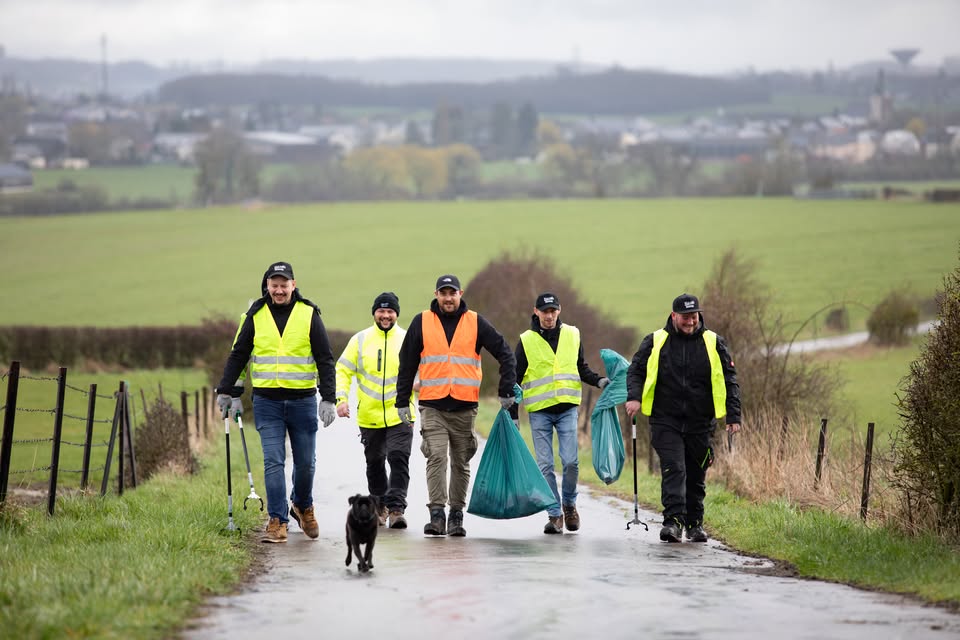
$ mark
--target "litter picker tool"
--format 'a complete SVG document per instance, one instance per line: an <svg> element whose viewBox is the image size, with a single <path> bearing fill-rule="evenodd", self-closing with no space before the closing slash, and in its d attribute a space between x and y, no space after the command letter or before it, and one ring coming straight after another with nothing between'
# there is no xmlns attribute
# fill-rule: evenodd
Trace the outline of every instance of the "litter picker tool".
<svg viewBox="0 0 960 640"><path fill-rule="evenodd" d="M247 510L247 501L252 500L259 501L261 513L264 509L263 499L258 496L255 491L253 481L251 469L249 461L248 451L246 446L242 418L238 413L236 420L239 428L246 466L247 473L250 489L250 494L244 499L243 508Z"/></svg>
<svg viewBox="0 0 960 640"><path fill-rule="evenodd" d="M638 487L637 468L637 432L636 419L634 416L631 421L631 429L633 454L633 476L634 498L634 519L627 522L626 529L630 529L631 524L644 526L645 530L649 531L648 525L639 519Z"/></svg>
<svg viewBox="0 0 960 640"><path fill-rule="evenodd" d="M232 482L231 477L230 442L229 412L229 408L223 412L225 429L226 445L227 499L228 497L228 523L224 530L231 533L235 532L239 533L240 529L235 524L233 520Z"/></svg>

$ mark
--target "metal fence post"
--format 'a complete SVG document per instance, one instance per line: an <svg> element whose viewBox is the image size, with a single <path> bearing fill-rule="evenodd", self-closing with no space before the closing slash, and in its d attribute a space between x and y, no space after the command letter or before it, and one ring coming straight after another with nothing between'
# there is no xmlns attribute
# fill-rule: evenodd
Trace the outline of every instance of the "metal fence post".
<svg viewBox="0 0 960 640"><path fill-rule="evenodd" d="M123 386L123 382L121 382L117 396L113 418L110 437L108 443L108 450L106 455L100 495L105 496L107 491L109 475L117 432L121 409Z"/></svg>
<svg viewBox="0 0 960 640"><path fill-rule="evenodd" d="M208 398L208 389L205 385L202 389L203 407L204 407L203 414L203 434L205 438L209 436L208 425L210 406Z"/></svg>
<svg viewBox="0 0 960 640"><path fill-rule="evenodd" d="M12 361L8 375L6 400L3 424L2 441L0 445L0 504L4 503L7 492L14 427L20 371L20 361Z"/></svg>
<svg viewBox="0 0 960 640"><path fill-rule="evenodd" d="M200 411L200 407L199 390L195 390L194 395L194 400L195 402L194 413L197 437L199 438L201 432Z"/></svg>
<svg viewBox="0 0 960 640"><path fill-rule="evenodd" d="M126 433L128 432L127 417L127 387L125 381L121 381L120 385L119 424L119 436L118 441L119 445L118 466L118 495L123 496L125 478L125 467L124 463L126 451L125 447Z"/></svg>
<svg viewBox="0 0 960 640"><path fill-rule="evenodd" d="M49 482L47 511L50 516L54 514L59 466L59 459L62 431L67 368L60 366L58 376L54 426L51 453L50 475Z"/></svg>
<svg viewBox="0 0 960 640"><path fill-rule="evenodd" d="M189 435L189 419L188 400L186 391L181 391L180 398L181 396L181 412L185 430Z"/></svg>
<svg viewBox="0 0 960 640"><path fill-rule="evenodd" d="M866 440L862 490L860 512L860 516L863 521L866 521L868 506L871 476L872 458L872 453L875 423L869 422L867 429L867 436Z"/></svg>
<svg viewBox="0 0 960 640"><path fill-rule="evenodd" d="M91 383L89 389L88 406L86 422L80 488L84 492L87 488L89 477L89 467L92 444L93 426L95 414L97 383Z"/></svg>
<svg viewBox="0 0 960 640"><path fill-rule="evenodd" d="M818 444L815 472L815 478L814 487L816 488L820 482L822 470L822 465L825 453L825 444L828 419L824 418L821 421Z"/></svg>

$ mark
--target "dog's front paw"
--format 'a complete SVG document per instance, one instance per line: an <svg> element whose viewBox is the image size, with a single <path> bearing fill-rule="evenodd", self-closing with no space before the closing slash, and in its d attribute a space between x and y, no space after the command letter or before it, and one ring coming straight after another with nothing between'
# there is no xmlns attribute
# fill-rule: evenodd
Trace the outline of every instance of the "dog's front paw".
<svg viewBox="0 0 960 640"><path fill-rule="evenodd" d="M370 568L369 565L368 565L364 563L360 563L358 566L358 570L362 573L364 573L368 572Z"/></svg>

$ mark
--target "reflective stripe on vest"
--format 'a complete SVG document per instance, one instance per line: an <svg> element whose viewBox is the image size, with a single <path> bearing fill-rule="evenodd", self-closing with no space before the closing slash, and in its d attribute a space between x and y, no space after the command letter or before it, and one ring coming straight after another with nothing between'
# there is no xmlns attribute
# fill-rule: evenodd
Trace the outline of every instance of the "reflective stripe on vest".
<svg viewBox="0 0 960 640"><path fill-rule="evenodd" d="M347 400L352 379L356 377L358 388L358 402L357 421L360 426L366 428L380 428L401 423L395 406L397 377L399 365L399 351L406 331L395 325L386 335L378 326L374 325L354 335L337 362L337 400Z"/></svg>
<svg viewBox="0 0 960 640"><path fill-rule="evenodd" d="M419 396L421 400L438 400L449 396L461 401L478 402L482 375L480 354L476 352L477 331L477 313L469 310L461 315L451 343L448 344L444 329L437 314L431 311L421 312L423 341L419 370L421 386Z"/></svg>
<svg viewBox="0 0 960 640"><path fill-rule="evenodd" d="M560 332L556 353L537 331L527 330L520 337L528 363L521 386L523 390L524 404L528 412L536 411L562 403L567 403L577 405L581 403L581 382L577 363L580 345L580 332L575 326L563 324L560 328Z"/></svg>
<svg viewBox="0 0 960 640"><path fill-rule="evenodd" d="M703 336L710 364L710 376L715 418L720 419L726 415L726 389L722 366L716 347L717 337L716 332L705 330ZM652 411L661 350L669 334L664 328L653 333L653 347L647 363L646 376L642 394L641 409L643 415L650 416Z"/></svg>
<svg viewBox="0 0 960 640"><path fill-rule="evenodd" d="M309 389L316 386L317 372L310 342L310 331L314 308L301 302L295 302L289 316L282 337L279 331L269 308L265 305L253 315L254 343L249 366L252 384L257 388Z"/></svg>

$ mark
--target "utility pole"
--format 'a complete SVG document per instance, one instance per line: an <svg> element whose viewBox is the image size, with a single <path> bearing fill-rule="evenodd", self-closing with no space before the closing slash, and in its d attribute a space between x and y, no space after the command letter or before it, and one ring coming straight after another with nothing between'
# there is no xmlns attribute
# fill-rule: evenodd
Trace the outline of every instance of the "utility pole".
<svg viewBox="0 0 960 640"><path fill-rule="evenodd" d="M100 39L101 45L101 80L102 84L101 101L106 103L109 89L108 84L107 48L107 38L105 34L102 34Z"/></svg>

